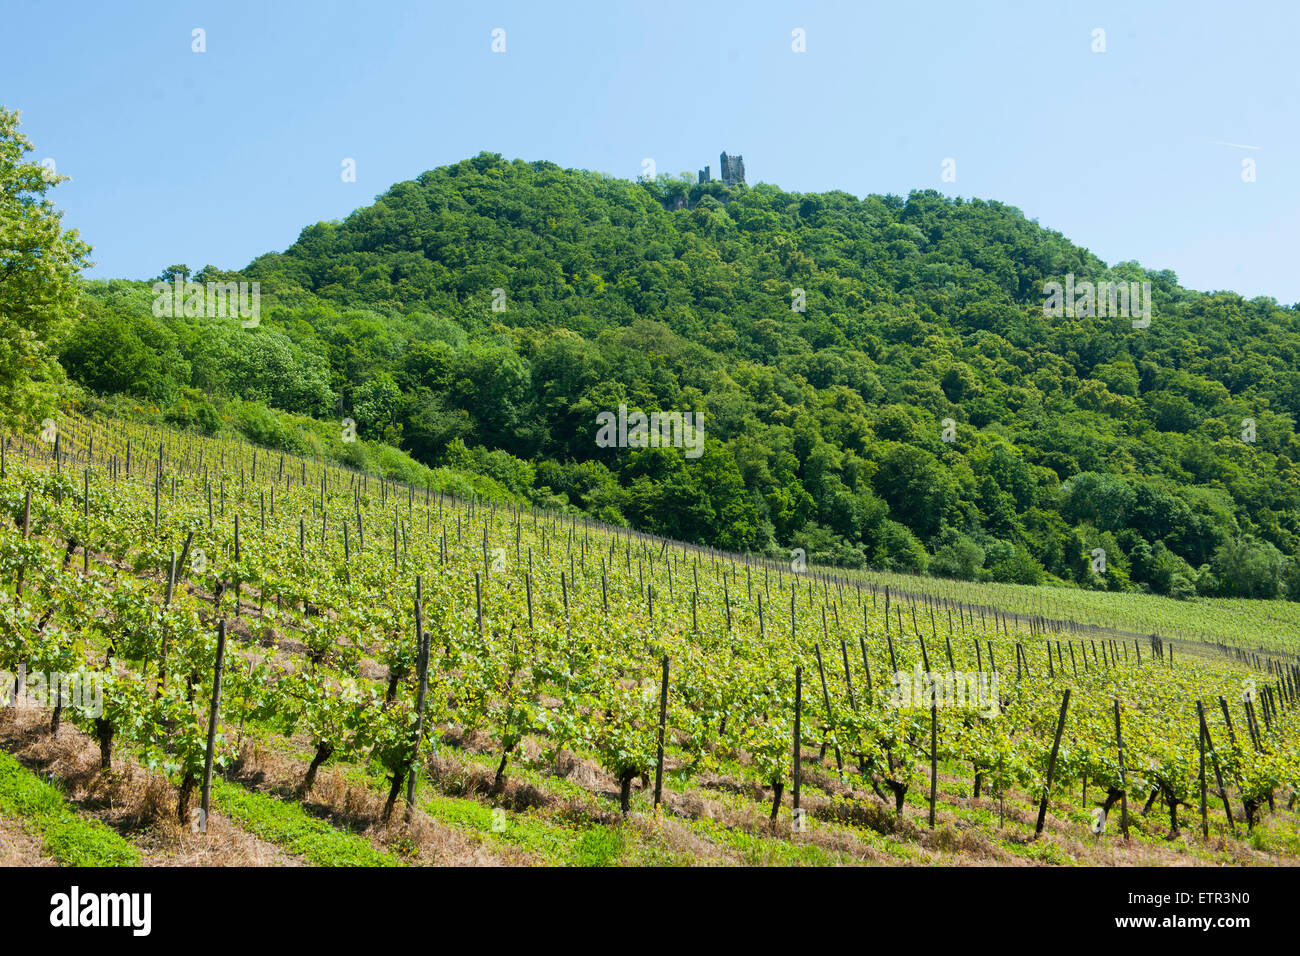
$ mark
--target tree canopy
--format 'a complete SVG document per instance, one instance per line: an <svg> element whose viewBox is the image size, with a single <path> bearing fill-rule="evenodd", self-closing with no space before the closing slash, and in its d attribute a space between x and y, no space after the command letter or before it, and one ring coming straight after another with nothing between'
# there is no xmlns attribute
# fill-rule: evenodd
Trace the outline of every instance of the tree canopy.
<svg viewBox="0 0 1300 956"><path fill-rule="evenodd" d="M1300 412L1300 322L1294 305L1182 289L1173 274L1103 261L1003 204L916 192L903 197L789 193L769 184L729 187L669 178L639 183L486 153L395 186L344 220L310 225L287 251L260 256L238 276L262 284L262 320L256 329L221 319L152 317L147 283L89 282L81 330L59 340L66 367L89 389L133 393L163 401L196 388L212 401L237 397L312 416L352 417L361 434L398 445L423 462L477 470L530 499L691 541L774 555L803 547L811 560L1010 581L1064 580L1088 587L1299 597L1300 488L1295 418ZM1137 329L1128 317L1045 315L1043 286L1068 274L1094 281L1150 283L1154 321ZM595 416L623 406L633 411L704 413L705 450L697 459L678 447L598 447ZM194 277L230 277L208 265Z"/></svg>
<svg viewBox="0 0 1300 956"><path fill-rule="evenodd" d="M53 166L31 162L24 158L34 147L19 128L19 114L0 106L0 413L19 418L38 418L54 403L62 374L47 345L58 333L60 324L74 316L79 290L78 276L91 249L74 230L62 229L62 215L45 196L51 188L68 178L57 174Z"/></svg>

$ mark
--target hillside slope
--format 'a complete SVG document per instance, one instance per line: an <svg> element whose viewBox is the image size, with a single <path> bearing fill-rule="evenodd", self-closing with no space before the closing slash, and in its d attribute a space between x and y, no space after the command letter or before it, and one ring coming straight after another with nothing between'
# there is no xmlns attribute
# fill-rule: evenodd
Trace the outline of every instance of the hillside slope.
<svg viewBox="0 0 1300 956"><path fill-rule="evenodd" d="M86 310L95 335L72 335L61 351L69 372L95 390L148 393L162 402L237 397L316 417L350 416L363 436L398 444L420 461L480 472L538 503L573 505L603 519L690 541L776 555L802 548L810 560L1026 583L1060 578L1091 587L1179 594L1300 598L1300 450L1293 424L1300 407L1300 325L1295 307L1181 289L1173 274L1105 263L1004 205L920 193L899 197L785 193L776 187L641 183L484 154L398 185L342 222L311 225L286 252L259 257L240 276L261 282L264 309L258 329L213 320L154 318L147 284L91 283ZM632 410L703 413L706 442L698 459L681 448L599 448L597 415ZM1129 317L1045 316L1044 282L1150 282L1153 305L1150 326L1136 329ZM135 362L114 362L116 340L129 340ZM134 378L102 372L154 363ZM232 276L206 266L198 281Z"/></svg>

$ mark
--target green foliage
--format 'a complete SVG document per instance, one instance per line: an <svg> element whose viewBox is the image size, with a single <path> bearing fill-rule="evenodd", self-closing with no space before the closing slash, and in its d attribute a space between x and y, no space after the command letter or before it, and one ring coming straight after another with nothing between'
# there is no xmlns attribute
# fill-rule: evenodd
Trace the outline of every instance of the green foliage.
<svg viewBox="0 0 1300 956"><path fill-rule="evenodd" d="M62 374L48 347L61 325L75 315L80 288L77 277L91 248L79 239L77 231L62 229L62 215L45 196L52 187L67 179L46 167L23 159L34 147L19 129L19 114L0 106L0 415L38 420L50 407Z"/></svg>
<svg viewBox="0 0 1300 956"><path fill-rule="evenodd" d="M985 552L976 542L964 535L957 535L953 540L942 545L930 563L929 568L931 574L942 577L951 577L969 580L977 580L985 558Z"/></svg>
<svg viewBox="0 0 1300 956"><path fill-rule="evenodd" d="M1289 569L1287 560L1271 543L1248 540L1240 540L1225 543L1217 550L1211 563L1211 570L1217 578L1219 591L1226 596L1238 596L1267 599L1277 597L1282 587L1284 574L1289 575L1288 581L1294 584L1294 572Z"/></svg>
<svg viewBox="0 0 1300 956"><path fill-rule="evenodd" d="M769 185L730 188L671 179L642 183L484 154L400 184L342 221L309 226L287 251L258 257L241 277L262 283L262 322L254 329L226 319L152 318L144 283L88 282L83 324L60 341L67 368L89 390L125 392L178 408L167 416L207 431L211 421L196 393L217 409L239 402L313 417L353 418L361 441L329 452L358 468L386 467L380 448L396 445L423 465L479 474L514 496L683 540L780 556L799 546L822 562L1017 582L1068 579L1092 588L1300 597L1300 376L1290 358L1300 351L1298 313L1271 300L1185 291L1171 273L1104 263L1001 203L947 199L929 190L902 197L791 194ZM1120 317L1046 317L1042 286L1067 274L1152 284L1153 324L1139 330ZM702 412L706 443L698 458L679 447L598 447L596 415L624 406L631 412ZM320 453L334 440L295 441L265 410L241 409L239 431L273 446ZM1108 572L1094 575L1081 548L1107 534ZM1276 549L1278 560L1228 545L1246 537ZM231 278L208 265L195 278ZM806 310L791 309L801 288Z"/></svg>

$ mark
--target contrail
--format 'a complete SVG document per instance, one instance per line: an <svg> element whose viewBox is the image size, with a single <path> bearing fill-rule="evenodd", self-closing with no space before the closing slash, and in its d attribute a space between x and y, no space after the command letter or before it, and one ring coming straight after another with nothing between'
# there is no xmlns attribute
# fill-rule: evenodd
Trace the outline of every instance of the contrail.
<svg viewBox="0 0 1300 956"><path fill-rule="evenodd" d="M1220 141L1212 141L1214 144L1237 148L1253 150L1258 150L1262 148L1258 146L1243 144Z"/></svg>

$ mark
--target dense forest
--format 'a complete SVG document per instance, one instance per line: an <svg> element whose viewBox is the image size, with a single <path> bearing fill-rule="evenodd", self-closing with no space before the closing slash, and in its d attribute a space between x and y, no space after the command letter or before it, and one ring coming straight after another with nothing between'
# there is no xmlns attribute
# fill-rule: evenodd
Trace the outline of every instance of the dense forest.
<svg viewBox="0 0 1300 956"><path fill-rule="evenodd" d="M286 252L261 256L238 273L170 265L160 280L260 282L260 321L157 316L152 282L85 281L77 319L53 342L60 364L85 395L128 395L169 421L211 433L235 425L254 439L303 451L285 416L354 421L358 436L401 448L418 462L476 476L512 497L694 542L786 558L801 547L809 561L1024 583L1057 580L1089 588L1300 599L1300 312L1271 300L1183 290L1174 275L1123 262L1112 267L1005 205L917 191L908 197L789 193L770 185L696 184L691 176L640 183L487 153L399 184L343 221L312 224ZM1150 282L1153 306L1148 328L1117 316L1045 316L1044 283L1070 275L1091 281ZM677 447L605 448L595 443L598 413L630 410L703 413L706 442L699 458Z"/></svg>

